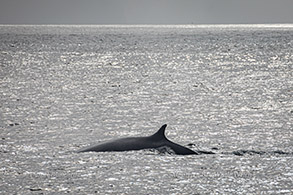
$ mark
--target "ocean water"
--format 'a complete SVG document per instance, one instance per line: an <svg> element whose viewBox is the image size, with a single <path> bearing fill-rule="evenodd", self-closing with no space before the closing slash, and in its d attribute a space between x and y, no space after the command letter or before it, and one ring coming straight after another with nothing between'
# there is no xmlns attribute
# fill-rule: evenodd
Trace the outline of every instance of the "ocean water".
<svg viewBox="0 0 293 195"><path fill-rule="evenodd" d="M106 194L288 194L293 194L293 96L293 25L207 25L157 26L53 26L1 25L0 33L0 194L53 194L57 193ZM154 133L164 124L168 124L166 134L169 139L182 145L192 144L194 149L213 151L214 155L181 156L158 153L154 151L140 151L93 153L74 153L80 148L114 138L134 136L146 136ZM236 151L247 151L242 155L234 155Z"/></svg>

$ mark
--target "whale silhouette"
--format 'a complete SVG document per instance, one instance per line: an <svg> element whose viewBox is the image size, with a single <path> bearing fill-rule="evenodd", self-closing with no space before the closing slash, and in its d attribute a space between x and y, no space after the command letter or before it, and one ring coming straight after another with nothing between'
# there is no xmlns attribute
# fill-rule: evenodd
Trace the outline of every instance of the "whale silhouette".
<svg viewBox="0 0 293 195"><path fill-rule="evenodd" d="M165 130L167 126L165 123L156 133L150 136L144 137L135 137L123 138L107 142L91 147L79 150L78 152L91 152L89 151L98 152L119 151L129 151L133 150L152 149L156 149L160 150L162 148L167 148L172 150L175 154L180 155L196 155L201 154L204 152L200 151L197 152L168 140L165 135Z"/></svg>

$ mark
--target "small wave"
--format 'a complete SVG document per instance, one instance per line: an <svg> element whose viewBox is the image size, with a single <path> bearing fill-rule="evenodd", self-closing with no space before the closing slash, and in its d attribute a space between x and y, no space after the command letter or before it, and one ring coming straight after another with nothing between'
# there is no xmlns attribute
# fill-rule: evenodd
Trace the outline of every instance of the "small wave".
<svg viewBox="0 0 293 195"><path fill-rule="evenodd" d="M267 151L247 150L243 150L245 149L236 150L231 152L217 152L220 151L220 148L216 147L211 148L212 151L196 150L195 150L196 146L196 144L190 143L191 144L187 144L187 147L196 151L195 152L199 153L197 154L220 154L235 155L239 156L250 155L293 155L293 152L286 152L281 150Z"/></svg>
<svg viewBox="0 0 293 195"><path fill-rule="evenodd" d="M292 155L293 153L291 152L285 152L280 150L272 151L264 151L248 150L236 150L238 151L234 151L230 153L227 154L233 154L238 156L242 156L246 154L251 155ZM224 152L223 154L225 154Z"/></svg>

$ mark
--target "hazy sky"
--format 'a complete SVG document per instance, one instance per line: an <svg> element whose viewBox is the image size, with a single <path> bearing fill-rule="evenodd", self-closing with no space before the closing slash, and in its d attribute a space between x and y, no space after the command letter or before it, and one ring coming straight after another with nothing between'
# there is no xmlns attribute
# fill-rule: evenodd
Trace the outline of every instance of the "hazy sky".
<svg viewBox="0 0 293 195"><path fill-rule="evenodd" d="M234 23L293 23L293 0L0 0L0 24L189 24Z"/></svg>

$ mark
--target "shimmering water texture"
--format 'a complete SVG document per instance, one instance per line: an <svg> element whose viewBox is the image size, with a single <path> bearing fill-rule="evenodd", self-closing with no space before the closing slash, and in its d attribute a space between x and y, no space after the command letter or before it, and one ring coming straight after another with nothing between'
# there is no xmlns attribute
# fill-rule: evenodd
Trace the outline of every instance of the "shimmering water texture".
<svg viewBox="0 0 293 195"><path fill-rule="evenodd" d="M293 25L203 25L201 26L0 26L0 161L0 194L61 194L65 193L76 194L276 194L293 194L293 130L292 125L293 103ZM170 140L194 150L211 151L216 154L208 154L184 156L168 154L161 154L152 150L130 151L123 152L79 153L74 152L84 147L117 138L153 135L164 123L167 123L166 135Z"/></svg>

